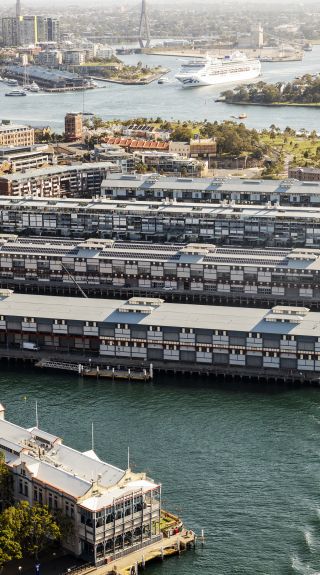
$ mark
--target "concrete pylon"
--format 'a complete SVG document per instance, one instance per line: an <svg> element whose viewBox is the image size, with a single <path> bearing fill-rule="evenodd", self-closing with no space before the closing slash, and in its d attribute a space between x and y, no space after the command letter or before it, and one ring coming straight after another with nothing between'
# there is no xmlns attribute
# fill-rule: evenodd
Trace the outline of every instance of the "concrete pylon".
<svg viewBox="0 0 320 575"><path fill-rule="evenodd" d="M21 2L20 0L16 0L16 17L17 19L20 18L21 14Z"/></svg>
<svg viewBox="0 0 320 575"><path fill-rule="evenodd" d="M146 0L142 0L141 14L140 18L139 33L139 43L141 48L149 48L151 39L150 34L150 30L148 17L147 6Z"/></svg>

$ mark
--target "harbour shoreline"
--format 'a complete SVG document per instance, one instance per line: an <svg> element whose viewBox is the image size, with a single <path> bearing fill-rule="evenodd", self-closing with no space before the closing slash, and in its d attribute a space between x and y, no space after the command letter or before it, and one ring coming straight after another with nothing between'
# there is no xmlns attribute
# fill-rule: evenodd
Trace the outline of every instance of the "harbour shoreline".
<svg viewBox="0 0 320 575"><path fill-rule="evenodd" d="M311 108L320 108L320 103L297 103L289 102L267 103L257 102L229 101L219 98L214 101L220 103L231 105L244 106L252 106L256 107L260 106L265 107L290 107Z"/></svg>

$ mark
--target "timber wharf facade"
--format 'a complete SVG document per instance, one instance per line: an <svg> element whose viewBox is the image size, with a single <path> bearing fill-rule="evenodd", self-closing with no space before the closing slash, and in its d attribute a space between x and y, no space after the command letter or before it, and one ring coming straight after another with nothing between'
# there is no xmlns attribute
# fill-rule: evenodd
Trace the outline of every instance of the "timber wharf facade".
<svg viewBox="0 0 320 575"><path fill-rule="evenodd" d="M276 248L262 249L230 247L218 247L213 244L162 244L134 243L100 239L77 240L36 237L21 237L9 234L0 236L0 287L12 289L18 292L58 295L80 295L79 285L88 296L128 298L134 296L160 297L168 301L198 303L212 303L262 305L289 304L310 307L315 310L320 308L320 250L308 248Z"/></svg>
<svg viewBox="0 0 320 575"><path fill-rule="evenodd" d="M166 303L156 298L132 298L128 301L55 297L14 294L3 289L0 299L0 357L20 357L26 343L36 344L37 352L24 351L24 356L37 357L54 355L58 350L60 358L71 358L73 353L107 362L116 358L124 365L152 363L156 370L172 370L176 372L195 371L208 373L232 373L236 375L253 376L267 374L276 379L302 380L319 383L320 379L320 313L312 312L306 307L276 306L271 309L265 309Z"/></svg>

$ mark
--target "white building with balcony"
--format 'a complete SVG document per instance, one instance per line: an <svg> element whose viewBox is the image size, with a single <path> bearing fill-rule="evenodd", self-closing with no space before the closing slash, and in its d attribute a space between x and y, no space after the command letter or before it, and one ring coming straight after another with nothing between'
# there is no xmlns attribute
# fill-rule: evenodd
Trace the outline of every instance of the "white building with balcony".
<svg viewBox="0 0 320 575"><path fill-rule="evenodd" d="M0 451L4 453L6 463L13 475L13 493L15 501L28 501L30 505L39 504L47 505L52 511L61 510L74 524L73 534L62 544L70 551L96 565L100 565L119 556L149 545L160 539L161 486L150 479L143 473L134 473L129 469L123 470L101 460L94 451L81 452L64 445L61 438L41 430L36 427L26 429L6 420L4 407L0 404Z"/></svg>

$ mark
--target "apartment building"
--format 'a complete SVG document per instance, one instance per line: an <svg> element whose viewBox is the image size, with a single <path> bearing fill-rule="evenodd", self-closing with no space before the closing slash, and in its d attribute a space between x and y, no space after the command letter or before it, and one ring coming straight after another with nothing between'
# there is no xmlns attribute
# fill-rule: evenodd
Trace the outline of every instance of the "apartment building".
<svg viewBox="0 0 320 575"><path fill-rule="evenodd" d="M76 197L90 196L100 192L101 187L101 183L109 171L119 171L119 167L109 162L95 162L69 166L55 166L5 175L0 177L0 194L10 196L19 196L23 195L45 197L77 196Z"/></svg>
<svg viewBox="0 0 320 575"><path fill-rule="evenodd" d="M320 208L245 205L154 202L137 202L125 200L112 200L95 198L87 199L58 198L54 199L37 197L31 198L1 196L0 201L0 232L85 238L96 237L140 241L190 243L213 243L219 245L229 245L261 247L320 247Z"/></svg>
<svg viewBox="0 0 320 575"><path fill-rule="evenodd" d="M112 240L92 239L75 241L33 237L20 237L8 234L0 236L0 287L25 292L60 295L80 295L79 285L89 296L126 298L132 296L160 297L168 301L182 302L267 305L288 303L320 309L320 250L303 248L287 249L266 249L218 247L212 244L171 244L131 243Z"/></svg>
<svg viewBox="0 0 320 575"><path fill-rule="evenodd" d="M81 140L83 136L83 115L80 113L68 113L65 117L65 138L68 142L72 141Z"/></svg>
<svg viewBox="0 0 320 575"><path fill-rule="evenodd" d="M138 175L133 174L129 176L108 176L102 187L102 193L105 197L118 198L134 198L141 200L160 201L164 199L180 202L233 202L237 204L274 205L320 206L320 182L301 182L294 180L277 181L273 180L245 180L238 178L195 178L186 176L180 177L175 176L167 177L158 174Z"/></svg>
<svg viewBox="0 0 320 575"><path fill-rule="evenodd" d="M159 531L161 503L161 486L147 477L145 473L134 473L129 469L123 470L101 460L93 450L81 452L63 444L63 440L55 435L34 427L28 429L14 424L6 420L4 407L0 404L0 448L5 458L5 462L13 476L13 493L15 501L28 501L30 505L39 504L48 505L49 509L61 511L73 523L74 531L72 538L64 538L63 546L76 555L99 566L122 555L146 546L163 538ZM1 334L4 325L1 320Z"/></svg>
<svg viewBox="0 0 320 575"><path fill-rule="evenodd" d="M154 170L159 173L170 174L176 174L180 175L183 174L197 177L202 175L205 170L205 164L194 159L188 158L184 158L177 154L167 152L147 151L134 151L133 155L136 166L143 163L147 168L150 171Z"/></svg>
<svg viewBox="0 0 320 575"><path fill-rule="evenodd" d="M17 147L30 146L34 145L34 129L28 126L16 124L6 123L2 122L0 125L0 147Z"/></svg>
<svg viewBox="0 0 320 575"><path fill-rule="evenodd" d="M6 349L13 350L21 347L23 342L35 343L40 349L38 356L46 350L46 357L54 357L58 350L60 359L64 355L85 358L96 358L108 365L114 360L125 365L140 365L144 361L152 362L155 369L172 369L176 371L200 371L249 375L271 375L275 378L287 378L320 382L320 313L312 312L307 307L279 306L267 309L166 303L160 298L131 298L127 301L60 297L16 294L8 292L2 294L0 301L0 346ZM82 501L81 505L91 512L97 509L102 511L102 517L112 512L110 508L119 491L104 504L104 496ZM159 515L158 501L147 515L139 515L139 526L142 531L145 519L149 525L148 537L157 536L156 525ZM119 492L122 502L127 493L132 502L135 497L129 482L127 492ZM108 487L123 480L123 472L115 474L116 480L101 484ZM88 485L77 496L96 495ZM64 462L72 469L74 459L65 454ZM91 475L93 467L86 459L85 471ZM158 490L159 486L148 483L147 490ZM122 517L119 535L126 531ZM132 517L128 531L132 530ZM52 473L51 484L56 477ZM62 462L58 455L57 463ZM57 454L61 449L58 444ZM108 540L113 538L108 533Z"/></svg>
<svg viewBox="0 0 320 575"><path fill-rule="evenodd" d="M55 156L52 148L47 145L35 145L33 146L25 146L13 148L0 147L0 171L21 172L21 171L37 169L42 167L45 165L51 165L55 163Z"/></svg>
<svg viewBox="0 0 320 575"><path fill-rule="evenodd" d="M2 18L2 33L4 46L24 46L35 45L42 42L58 42L60 35L60 23L58 19L54 18L35 15L20 15L17 17L10 17Z"/></svg>

